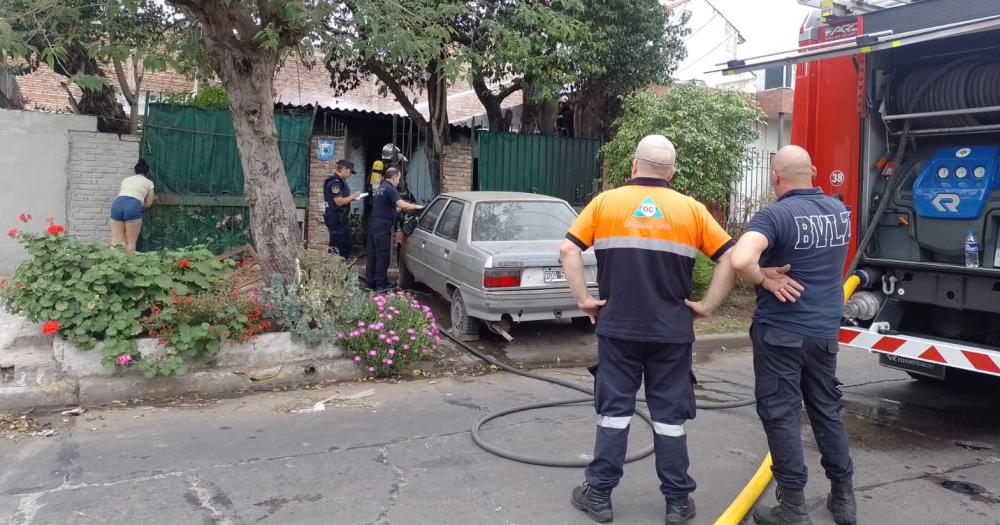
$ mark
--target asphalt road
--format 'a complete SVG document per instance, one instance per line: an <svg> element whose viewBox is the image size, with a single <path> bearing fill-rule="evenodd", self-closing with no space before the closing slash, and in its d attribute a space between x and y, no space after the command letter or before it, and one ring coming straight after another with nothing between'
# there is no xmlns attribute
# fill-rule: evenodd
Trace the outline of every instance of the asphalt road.
<svg viewBox="0 0 1000 525"><path fill-rule="evenodd" d="M31 414L52 424L56 434L50 437L0 436L0 523L25 524L252 524L559 524L590 523L586 517L568 504L569 492L582 478L582 471L522 465L484 453L471 442L469 428L482 415L514 404L576 396L563 388L497 372L479 377L450 377L403 382L353 383L319 389L259 394L224 400L183 399L146 405L93 408L81 416ZM842 354L840 377L847 386L844 402L857 470L856 480L863 524L1000 524L1000 388L956 391L913 381L902 374L875 366L874 358L852 352ZM700 514L695 523L712 523L754 471L767 450L753 407L723 411L701 411L689 427L693 474L700 486L695 495ZM487 435L504 447L548 457L584 457L592 451L593 410L583 406L543 410L503 419L487 428ZM614 494L617 525L662 523L664 509L650 457L626 467L626 477ZM699 352L696 367L703 400L725 400L750 394L750 354L744 351ZM816 524L833 523L821 504L827 487L804 419L804 435L812 481L807 489ZM332 395L357 393L373 388L372 396L332 403L321 413L297 413ZM544 372L589 385L590 380L583 368L568 368ZM636 422L631 435L635 446L651 441L649 430Z"/></svg>

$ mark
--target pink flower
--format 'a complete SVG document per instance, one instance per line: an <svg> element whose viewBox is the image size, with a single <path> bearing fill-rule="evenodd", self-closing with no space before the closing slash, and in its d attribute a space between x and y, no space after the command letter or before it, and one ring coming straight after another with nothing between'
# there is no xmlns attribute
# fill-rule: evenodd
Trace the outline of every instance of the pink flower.
<svg viewBox="0 0 1000 525"><path fill-rule="evenodd" d="M407 329L406 333L410 335L411 335L415 334L415 330L411 328L409 329Z"/></svg>
<svg viewBox="0 0 1000 525"><path fill-rule="evenodd" d="M367 324L363 321L359 321L357 324L358 327L365 327L366 325Z"/></svg>
<svg viewBox="0 0 1000 525"><path fill-rule="evenodd" d="M339 332L336 337L339 339L343 339L345 336L345 334L343 332Z"/></svg>
<svg viewBox="0 0 1000 525"><path fill-rule="evenodd" d="M417 337L413 335L412 335L408 338L412 341L416 341Z"/></svg>
<svg viewBox="0 0 1000 525"><path fill-rule="evenodd" d="M386 359L385 364L389 366L391 366L393 364L393 360L391 359Z"/></svg>
<svg viewBox="0 0 1000 525"><path fill-rule="evenodd" d="M19 220L20 220L25 223L26 223L32 220L32 216L29 214L25 213L21 213L19 216Z"/></svg>
<svg viewBox="0 0 1000 525"><path fill-rule="evenodd" d="M391 315L387 315L387 319L390 320L394 319L392 318L394 317L390 314Z"/></svg>
<svg viewBox="0 0 1000 525"><path fill-rule="evenodd" d="M375 372L375 367L369 366L368 369L369 372Z"/></svg>
<svg viewBox="0 0 1000 525"><path fill-rule="evenodd" d="M379 334L378 338L383 341L385 341L387 337L386 336L385 334Z"/></svg>
<svg viewBox="0 0 1000 525"><path fill-rule="evenodd" d="M16 229L10 229L7 234L8 237L12 239L16 237L19 233L20 232Z"/></svg>
<svg viewBox="0 0 1000 525"><path fill-rule="evenodd" d="M396 351L393 349L389 349L387 353L388 353L388 355L392 356L396 354Z"/></svg>
<svg viewBox="0 0 1000 525"><path fill-rule="evenodd" d="M55 221L55 218L52 216L48 216L45 218L45 222L50 225L53 225Z"/></svg>
<svg viewBox="0 0 1000 525"><path fill-rule="evenodd" d="M367 329L363 328L360 330L359 331L359 335L362 335L367 333Z"/></svg>
<svg viewBox="0 0 1000 525"><path fill-rule="evenodd" d="M408 344L405 344L401 346L404 351L408 351L410 347L409 346Z"/></svg>
<svg viewBox="0 0 1000 525"><path fill-rule="evenodd" d="M361 356L354 356L353 360L356 362L361 362L362 359Z"/></svg>
<svg viewBox="0 0 1000 525"><path fill-rule="evenodd" d="M117 364L122 367L127 366L133 361L133 357L128 354L123 354L118 356L117 360Z"/></svg>
<svg viewBox="0 0 1000 525"><path fill-rule="evenodd" d="M377 356L377 351L375 350L370 350L369 353L370 356Z"/></svg>

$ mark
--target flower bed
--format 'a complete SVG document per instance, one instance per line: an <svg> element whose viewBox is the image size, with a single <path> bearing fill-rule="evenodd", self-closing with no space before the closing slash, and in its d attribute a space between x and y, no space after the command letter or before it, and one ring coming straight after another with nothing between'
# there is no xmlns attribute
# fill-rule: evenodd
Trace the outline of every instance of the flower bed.
<svg viewBox="0 0 1000 525"><path fill-rule="evenodd" d="M212 366L224 343L250 343L262 333L279 329L289 330L293 338L313 347L335 343L346 349L366 374L380 376L398 373L436 351L440 333L430 310L405 293L372 296L360 290L353 270L338 257L313 253L302 254L299 272L290 286L277 277L261 297L253 290L240 290L235 284L238 280L231 261L218 261L208 249L200 246L172 251L126 255L120 248L69 239L64 227L47 218L47 227L41 234L12 229L7 236L22 244L30 257L18 267L9 282L0 280L0 305L37 323L45 335L60 335L80 351L87 351L99 346L104 366L116 372L136 368L147 377L184 375L192 362ZM141 351L136 339L148 335L157 341L156 351ZM18 218L26 224L33 220L28 213Z"/></svg>

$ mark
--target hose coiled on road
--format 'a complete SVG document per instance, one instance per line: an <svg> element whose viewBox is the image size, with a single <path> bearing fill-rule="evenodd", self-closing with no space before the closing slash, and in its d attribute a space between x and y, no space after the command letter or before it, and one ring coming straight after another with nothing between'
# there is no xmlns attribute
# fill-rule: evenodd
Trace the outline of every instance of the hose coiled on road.
<svg viewBox="0 0 1000 525"><path fill-rule="evenodd" d="M577 468L588 466L589 461L584 459L566 460L536 458L531 456L506 450L487 441L482 435L481 429L487 422L510 414L544 408L567 406L593 402L593 390L573 383L524 371L503 363L459 340L447 331L442 331L443 334L467 352L478 358L507 372L565 387L587 394L587 397L519 405L483 416L473 427L472 436L475 443L485 450L498 456L523 463L543 466ZM696 407L705 410L717 410L742 407L755 404L755 400L751 398L738 401L719 403L699 403ZM626 462L635 462L651 455L655 452L651 445L627 455ZM648 413L637 409L636 414L652 428L652 421ZM637 396L637 401L645 403L645 399Z"/></svg>

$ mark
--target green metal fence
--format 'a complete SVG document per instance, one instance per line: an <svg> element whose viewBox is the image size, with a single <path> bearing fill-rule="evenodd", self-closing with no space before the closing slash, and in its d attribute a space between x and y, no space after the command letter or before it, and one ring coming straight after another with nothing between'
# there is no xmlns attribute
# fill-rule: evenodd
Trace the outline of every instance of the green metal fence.
<svg viewBox="0 0 1000 525"><path fill-rule="evenodd" d="M575 204L587 203L595 192L595 185L601 173L598 158L599 141L593 140L501 133L480 132L478 136L478 189L483 190L532 192L561 198Z"/></svg>
<svg viewBox="0 0 1000 525"><path fill-rule="evenodd" d="M207 244L217 252L250 242L249 215L244 192L244 178L231 117L228 112L161 103L151 103L144 120L141 153L150 166L150 176L156 185L159 203L146 213L140 241L140 250L153 250L179 247L192 244ZM297 207L305 208L308 200L308 169L313 119L308 115L279 114L274 114L280 151L289 185Z"/></svg>

